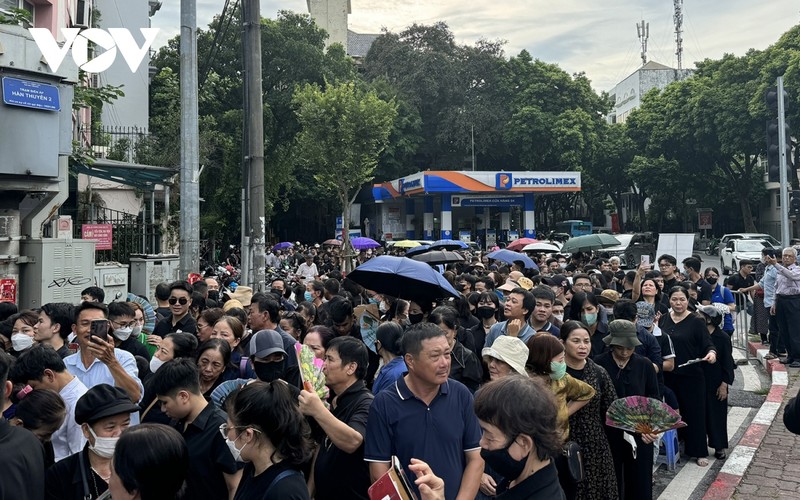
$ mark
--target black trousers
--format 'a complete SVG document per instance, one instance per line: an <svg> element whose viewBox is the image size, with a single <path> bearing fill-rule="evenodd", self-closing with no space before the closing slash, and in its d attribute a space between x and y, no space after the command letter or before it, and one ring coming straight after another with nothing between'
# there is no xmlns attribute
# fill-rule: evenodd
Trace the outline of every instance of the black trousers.
<svg viewBox="0 0 800 500"><path fill-rule="evenodd" d="M623 430L608 428L607 433L614 464L620 499L625 500L652 499L652 475L654 452L654 447L652 443L646 444L642 441L640 434L634 434L634 438L637 445L637 457L633 458L632 449L629 443L625 442L623 438Z"/></svg>
<svg viewBox="0 0 800 500"><path fill-rule="evenodd" d="M781 338L786 348L789 360L796 360L800 361L800 295L776 295L775 306L776 304L776 319Z"/></svg>
<svg viewBox="0 0 800 500"><path fill-rule="evenodd" d="M768 316L768 328L770 345L769 350L772 354L777 354L785 352L785 344L784 340L780 335L777 320L777 316L770 314L770 308L765 308Z"/></svg>

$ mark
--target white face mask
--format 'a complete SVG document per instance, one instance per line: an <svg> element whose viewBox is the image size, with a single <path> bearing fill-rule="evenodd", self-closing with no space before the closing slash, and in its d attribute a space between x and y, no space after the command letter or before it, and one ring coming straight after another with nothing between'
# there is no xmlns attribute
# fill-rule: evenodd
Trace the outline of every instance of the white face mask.
<svg viewBox="0 0 800 500"><path fill-rule="evenodd" d="M95 444L89 446L89 449L99 456L108 459L112 458L116 444L120 437L98 437L90 425L89 427L89 432L94 438Z"/></svg>
<svg viewBox="0 0 800 500"><path fill-rule="evenodd" d="M142 332L142 326L140 325L135 325L137 326L133 327L131 334L132 337L138 337Z"/></svg>
<svg viewBox="0 0 800 500"><path fill-rule="evenodd" d="M564 318L564 315L562 314L553 314L554 318L561 322L563 322Z"/></svg>
<svg viewBox="0 0 800 500"><path fill-rule="evenodd" d="M13 350L19 352L25 350L33 346L34 341L32 337L23 333L16 333L11 336L12 346Z"/></svg>
<svg viewBox="0 0 800 500"><path fill-rule="evenodd" d="M150 361L149 365L150 367L150 372L155 373L165 362L154 356L153 356Z"/></svg>
<svg viewBox="0 0 800 500"><path fill-rule="evenodd" d="M119 328L114 330L113 333L114 337L115 337L121 341L125 341L131 336L132 332L132 327L126 327L124 328Z"/></svg>
<svg viewBox="0 0 800 500"><path fill-rule="evenodd" d="M241 449L236 448L235 440L231 440L226 437L226 443L232 455L236 462L245 462L241 457L241 453L244 449L248 443L244 444Z"/></svg>

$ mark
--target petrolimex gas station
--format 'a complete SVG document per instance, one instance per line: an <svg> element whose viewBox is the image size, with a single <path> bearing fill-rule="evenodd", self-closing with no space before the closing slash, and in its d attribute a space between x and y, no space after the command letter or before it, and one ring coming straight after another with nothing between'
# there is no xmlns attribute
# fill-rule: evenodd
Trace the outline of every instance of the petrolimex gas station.
<svg viewBox="0 0 800 500"><path fill-rule="evenodd" d="M489 247L499 241L509 241L522 237L536 238L535 215L535 196L568 192L581 191L581 172L515 171L424 171L406 177L373 185L373 196L378 208L377 231L385 240L414 239L460 239L464 241L478 241Z"/></svg>

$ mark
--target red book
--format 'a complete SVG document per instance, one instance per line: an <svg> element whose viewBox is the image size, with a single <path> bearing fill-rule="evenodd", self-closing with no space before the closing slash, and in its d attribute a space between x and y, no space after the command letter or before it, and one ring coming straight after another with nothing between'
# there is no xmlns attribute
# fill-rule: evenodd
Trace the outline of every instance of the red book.
<svg viewBox="0 0 800 500"><path fill-rule="evenodd" d="M378 479L368 490L370 500L418 500L405 473L397 457L393 456L389 470Z"/></svg>

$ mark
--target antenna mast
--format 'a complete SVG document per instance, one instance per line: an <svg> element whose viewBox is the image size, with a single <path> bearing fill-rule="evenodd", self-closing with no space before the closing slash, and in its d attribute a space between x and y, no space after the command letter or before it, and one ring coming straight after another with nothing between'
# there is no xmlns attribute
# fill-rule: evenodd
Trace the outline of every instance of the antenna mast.
<svg viewBox="0 0 800 500"><path fill-rule="evenodd" d="M637 34L642 46L641 56L643 67L647 62L647 45L649 38L649 24L642 20L641 23L637 23Z"/></svg>
<svg viewBox="0 0 800 500"><path fill-rule="evenodd" d="M682 28L683 24L683 0L674 0L674 19L676 38L676 45L677 67L678 70L682 69L683 40L682 36L683 30Z"/></svg>

